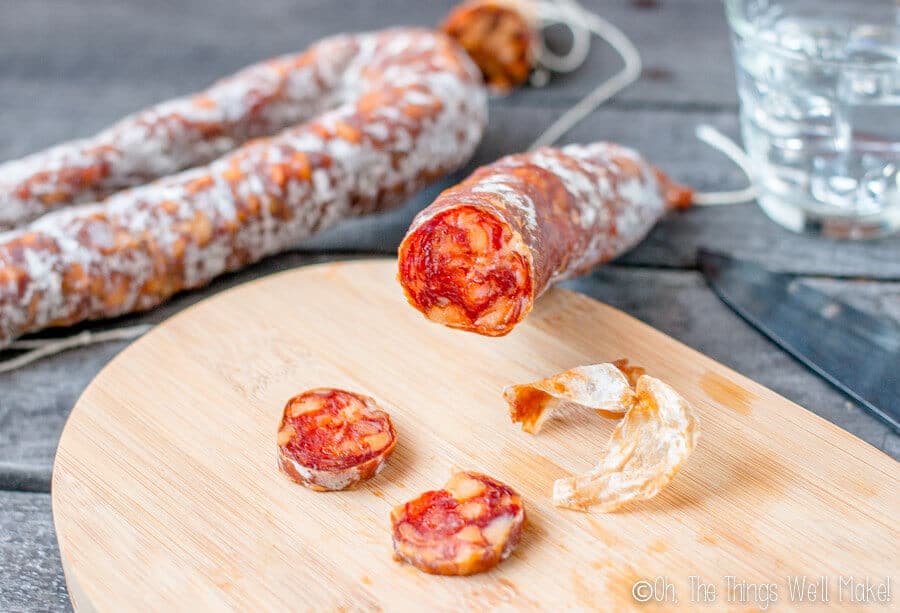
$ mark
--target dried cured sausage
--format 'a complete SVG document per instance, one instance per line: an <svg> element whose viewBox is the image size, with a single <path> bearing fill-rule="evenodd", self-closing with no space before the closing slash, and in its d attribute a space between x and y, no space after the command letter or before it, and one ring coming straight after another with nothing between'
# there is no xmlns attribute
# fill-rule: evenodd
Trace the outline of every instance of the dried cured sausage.
<svg viewBox="0 0 900 613"><path fill-rule="evenodd" d="M116 191L140 185L187 168L206 164L253 138L273 135L280 130L312 119L330 109L367 99L367 105L379 104L381 97L397 98L401 88L409 95L424 86L422 105L426 107L434 102L435 84L424 83L421 72L432 71L434 77L468 75L468 67L453 66L466 61L435 33L400 29L373 34L343 34L324 39L303 52L270 59L244 69L193 95L166 101L125 118L97 134L81 140L64 143L15 161L0 164L0 230L18 226L63 205L97 201ZM376 137L393 126L387 116L368 127ZM455 123L447 128L463 129Z"/></svg>
<svg viewBox="0 0 900 613"><path fill-rule="evenodd" d="M290 128L273 137L250 142L209 164L115 194L101 203L66 207L14 231L0 234L0 348L19 335L40 329L149 309L179 291L204 285L212 278L288 248L301 239L340 220L397 206L430 182L465 163L481 138L486 119L486 94L476 67L460 47L440 32L421 29L397 29L349 38L353 53L343 70L359 88L352 97L305 124Z"/></svg>
<svg viewBox="0 0 900 613"><path fill-rule="evenodd" d="M632 150L609 142L558 148L544 147L525 154L511 155L478 169L462 183L443 192L433 203L417 215L399 249L399 278L410 304L432 320L456 328L491 336L507 335L531 310L536 299L554 282L586 271L596 264L610 260L638 243L668 208L690 205L691 191L676 184Z"/></svg>

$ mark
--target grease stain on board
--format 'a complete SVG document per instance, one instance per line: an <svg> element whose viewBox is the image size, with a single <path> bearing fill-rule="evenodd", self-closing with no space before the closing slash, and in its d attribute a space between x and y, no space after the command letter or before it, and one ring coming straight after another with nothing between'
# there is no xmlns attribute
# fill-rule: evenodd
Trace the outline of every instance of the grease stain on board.
<svg viewBox="0 0 900 613"><path fill-rule="evenodd" d="M573 594L582 606L593 607L597 599L595 595L582 576L576 571L572 571L572 576Z"/></svg>
<svg viewBox="0 0 900 613"><path fill-rule="evenodd" d="M208 577L216 587L226 592L230 591L245 577L239 564L233 562L218 565L210 570Z"/></svg>
<svg viewBox="0 0 900 613"><path fill-rule="evenodd" d="M592 569L597 570L601 570L601 571L610 567L613 565L613 562L608 559L599 559L591 562L590 565Z"/></svg>
<svg viewBox="0 0 900 613"><path fill-rule="evenodd" d="M580 574L577 569L571 572L572 588L572 594L580 605L586 610L598 610L598 603L603 602L607 611L633 610L638 603L632 598L632 587L634 583L642 578L630 564L601 558L590 564L591 571L585 574Z"/></svg>
<svg viewBox="0 0 900 613"><path fill-rule="evenodd" d="M709 398L719 405L726 407L743 416L751 414L751 405L757 398L756 396L734 382L711 371L707 371L700 377L700 386Z"/></svg>
<svg viewBox="0 0 900 613"><path fill-rule="evenodd" d="M534 555L534 548L540 549L547 542L548 536L548 532L546 528L547 523L553 523L538 509L532 508L527 511L527 519L523 528L521 540L519 544L513 551L511 555L518 559L528 560L529 555Z"/></svg>
<svg viewBox="0 0 900 613"><path fill-rule="evenodd" d="M637 603L633 597L633 587L636 582L647 578L639 574L631 565L623 564L612 569L606 576L606 592L605 597L615 605L609 610L632 610ZM641 603L643 611L653 606L653 602Z"/></svg>
<svg viewBox="0 0 900 613"><path fill-rule="evenodd" d="M714 546L722 550L726 550L738 555L744 555L744 553L755 554L759 540L757 535L749 531L740 534L734 531L726 529L715 528L702 531L697 537L697 542L705 545Z"/></svg>
<svg viewBox="0 0 900 613"><path fill-rule="evenodd" d="M469 591L465 597L466 606L471 610L482 610L499 608L503 605L514 605L517 609L528 608L539 608L538 603L522 594L514 582L504 577L500 577L495 584L489 584Z"/></svg>
<svg viewBox="0 0 900 613"><path fill-rule="evenodd" d="M528 484L532 487L523 493L536 496L552 490L553 484L557 479L571 477L571 473L554 462L543 456L529 452L516 445L506 444L503 448L503 455L502 459L504 472L511 476L509 481Z"/></svg>
<svg viewBox="0 0 900 613"><path fill-rule="evenodd" d="M857 494L863 497L872 497L878 495L878 486L874 484L866 482L862 480L856 480L850 479L845 482L846 486L850 489L854 490Z"/></svg>
<svg viewBox="0 0 900 613"><path fill-rule="evenodd" d="M612 547L618 544L619 538L612 532L604 526L600 520L590 516L586 516L586 520L590 526L592 532L607 546Z"/></svg>
<svg viewBox="0 0 900 613"><path fill-rule="evenodd" d="M668 546L666 542L662 540L657 540L650 543L647 549L648 553L653 553L655 554L662 553L668 550Z"/></svg>

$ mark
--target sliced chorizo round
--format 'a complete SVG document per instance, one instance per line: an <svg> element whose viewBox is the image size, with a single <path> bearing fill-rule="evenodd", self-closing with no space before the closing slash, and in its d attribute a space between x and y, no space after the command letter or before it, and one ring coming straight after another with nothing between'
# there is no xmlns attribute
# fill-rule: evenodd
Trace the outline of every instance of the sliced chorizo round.
<svg viewBox="0 0 900 613"><path fill-rule="evenodd" d="M469 575L489 570L508 557L519 542L525 519L525 510L521 496L509 486L483 474L465 471L456 471L442 489L426 492L413 500L394 508L391 514L395 557L427 573L443 575Z"/></svg>
<svg viewBox="0 0 900 613"><path fill-rule="evenodd" d="M396 433L389 415L370 397L342 390L329 388L317 388L305 392L290 399L285 407L277 437L279 467L294 481L316 491L330 491L347 489L381 472L396 443Z"/></svg>

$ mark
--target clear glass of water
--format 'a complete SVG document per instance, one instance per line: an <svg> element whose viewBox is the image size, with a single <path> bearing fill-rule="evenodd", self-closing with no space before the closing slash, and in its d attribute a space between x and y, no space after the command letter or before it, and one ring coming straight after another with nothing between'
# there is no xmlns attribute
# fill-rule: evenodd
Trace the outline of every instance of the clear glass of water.
<svg viewBox="0 0 900 613"><path fill-rule="evenodd" d="M732 34L741 107L741 125L744 143L752 163L761 206L771 218L791 230L843 238L873 238L900 230L900 0L724 0Z"/></svg>

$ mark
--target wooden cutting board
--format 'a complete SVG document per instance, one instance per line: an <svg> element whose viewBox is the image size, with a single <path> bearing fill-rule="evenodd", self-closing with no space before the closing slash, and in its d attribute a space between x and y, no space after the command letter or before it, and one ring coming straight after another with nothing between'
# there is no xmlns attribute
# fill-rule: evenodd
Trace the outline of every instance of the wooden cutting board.
<svg viewBox="0 0 900 613"><path fill-rule="evenodd" d="M68 587L78 610L339 610L628 609L639 606L632 593L634 582L646 578L656 587L650 608L684 608L703 595L718 608L758 607L772 590L738 586L775 582L777 602L790 607L787 577L832 578L831 605L837 609L837 579L846 575L880 581L898 570L898 464L872 447L770 391L622 313L586 297L559 288L546 294L524 324L504 339L484 338L431 324L406 304L395 278L395 261L373 260L312 266L261 279L215 296L175 316L126 349L101 372L78 401L62 435L53 476L53 510ZM615 424L590 413L551 422L535 437L510 424L500 390L507 384L540 378L570 367L625 357L672 385L696 405L701 431L700 445L676 480L656 498L613 514L582 513L554 508L548 498L555 478L590 468L599 457ZM442 485L453 465L483 471L516 487L525 497L529 523L518 550L493 572L467 578L428 576L392 560L388 516L392 506ZM400 441L384 473L353 491L320 494L291 483L275 468L275 431L287 398L316 386L337 386L371 395L391 406ZM690 591L691 575L718 588L717 595Z"/></svg>

